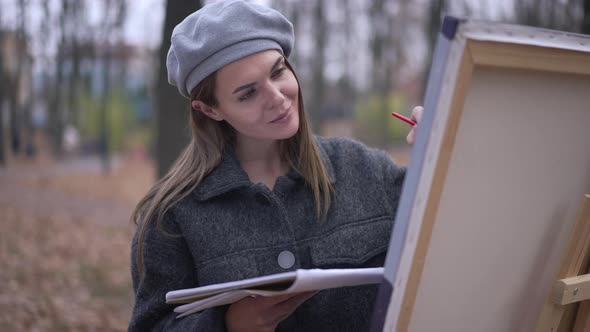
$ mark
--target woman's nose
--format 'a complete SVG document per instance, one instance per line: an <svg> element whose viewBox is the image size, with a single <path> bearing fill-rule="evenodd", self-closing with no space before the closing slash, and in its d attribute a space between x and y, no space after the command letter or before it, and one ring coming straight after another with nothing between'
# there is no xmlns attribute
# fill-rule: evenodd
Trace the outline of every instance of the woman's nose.
<svg viewBox="0 0 590 332"><path fill-rule="evenodd" d="M285 99L285 97L282 92L280 86L276 84L270 83L269 86L268 104L268 108L273 109L278 107L284 103Z"/></svg>

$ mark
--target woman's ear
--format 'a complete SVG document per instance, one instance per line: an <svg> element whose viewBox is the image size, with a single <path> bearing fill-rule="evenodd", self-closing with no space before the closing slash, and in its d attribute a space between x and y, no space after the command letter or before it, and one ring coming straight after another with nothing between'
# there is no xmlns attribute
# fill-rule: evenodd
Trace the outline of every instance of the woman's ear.
<svg viewBox="0 0 590 332"><path fill-rule="evenodd" d="M203 102L199 100L192 100L191 102L191 106L193 109L201 112L208 117L212 119L217 121L221 121L223 120L223 116L212 107L209 106Z"/></svg>

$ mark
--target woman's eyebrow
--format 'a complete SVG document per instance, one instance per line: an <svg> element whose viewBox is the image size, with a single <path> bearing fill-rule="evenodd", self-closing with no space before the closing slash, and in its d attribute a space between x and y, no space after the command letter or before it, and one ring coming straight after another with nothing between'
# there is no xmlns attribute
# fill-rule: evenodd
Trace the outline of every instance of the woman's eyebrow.
<svg viewBox="0 0 590 332"><path fill-rule="evenodd" d="M233 94L234 94L242 90L247 89L255 85L255 82L253 82L241 86L235 89L232 93ZM281 56L279 56L271 68L270 73L274 72L276 69L281 63L281 60L284 58Z"/></svg>
<svg viewBox="0 0 590 332"><path fill-rule="evenodd" d="M281 60L284 58L281 56L279 56L271 68L270 72L272 73L277 68L281 62Z"/></svg>
<svg viewBox="0 0 590 332"><path fill-rule="evenodd" d="M249 88L255 85L255 82L251 82L253 83L249 83L241 86L236 89L231 93L234 94L242 90L248 89Z"/></svg>

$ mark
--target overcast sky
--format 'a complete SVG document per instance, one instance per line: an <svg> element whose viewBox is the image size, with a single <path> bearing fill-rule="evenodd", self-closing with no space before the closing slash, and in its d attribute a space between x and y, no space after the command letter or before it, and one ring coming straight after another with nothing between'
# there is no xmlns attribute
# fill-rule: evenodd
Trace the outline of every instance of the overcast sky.
<svg viewBox="0 0 590 332"><path fill-rule="evenodd" d="M157 47L161 40L162 27L164 16L164 9L165 0L141 0L129 2L129 8L128 15L125 26L125 34L126 38L130 43L137 44L144 44L150 47Z"/></svg>
<svg viewBox="0 0 590 332"><path fill-rule="evenodd" d="M125 39L134 44L144 44L150 47L156 47L160 44L164 14L165 0L128 0L128 11L124 29ZM16 25L17 5L19 0L0 0L0 21L4 27L14 28ZM27 27L29 33L34 34L38 32L40 22L43 18L42 11L40 5L40 0L29 0L30 6L29 21L31 26ZM98 22L101 16L102 7L100 3L104 0L91 0L87 2L89 6L88 11L90 22ZM55 0L50 0L50 5L52 12L57 13L59 10L59 1ZM256 2L267 4L268 0L259 0ZM206 3L217 1L215 0L206 0Z"/></svg>
<svg viewBox="0 0 590 332"><path fill-rule="evenodd" d="M161 37L165 6L165 0L128 0L128 11L124 31L127 40L134 44L144 44L150 47L155 47L159 44ZM0 20L3 26L15 27L16 23L17 6L18 0L0 0ZM480 7L486 7L489 16L496 17L500 15L508 9L506 8L512 6L513 0L483 0L481 1L470 1L473 6ZM40 0L29 0L31 7L29 18L30 25L28 28L30 33L34 34L39 31L39 23L42 19L42 12L40 6ZM89 7L89 19L93 22L97 22L101 16L101 2L104 0L88 0ZM59 11L59 1L53 0L50 3L54 14ZM258 0L257 2L267 4L269 0ZM205 0L206 3L217 1L218 0Z"/></svg>
<svg viewBox="0 0 590 332"><path fill-rule="evenodd" d="M162 27L164 17L165 5L165 0L138 0L129 2L129 6L128 19L125 28L125 34L128 40L133 43L144 43L152 47L156 47L159 43L161 39ZM268 0L258 0L257 3L267 4ZM206 0L206 3L214 2L218 0Z"/></svg>

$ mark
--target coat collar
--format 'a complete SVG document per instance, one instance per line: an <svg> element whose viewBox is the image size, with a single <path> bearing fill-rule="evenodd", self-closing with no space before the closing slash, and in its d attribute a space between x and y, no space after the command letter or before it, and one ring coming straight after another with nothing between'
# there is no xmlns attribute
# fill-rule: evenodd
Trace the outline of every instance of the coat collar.
<svg viewBox="0 0 590 332"><path fill-rule="evenodd" d="M252 183L247 174L241 166L232 147L226 146L221 160L218 166L213 169L202 181L197 187L194 193L198 200L206 200L240 188L252 186ZM321 158L327 171L330 182L333 184L335 183L335 177L332 163L328 155L321 144L316 144L320 151ZM292 168L286 176L296 181L304 181L303 176Z"/></svg>
<svg viewBox="0 0 590 332"><path fill-rule="evenodd" d="M234 190L244 187L248 187L252 184L247 174L240 165L231 146L226 146L223 153L221 161L208 175L204 177L202 181L197 187L195 191L195 194L198 200L205 200L225 193Z"/></svg>

